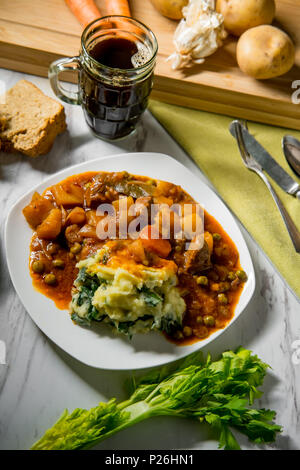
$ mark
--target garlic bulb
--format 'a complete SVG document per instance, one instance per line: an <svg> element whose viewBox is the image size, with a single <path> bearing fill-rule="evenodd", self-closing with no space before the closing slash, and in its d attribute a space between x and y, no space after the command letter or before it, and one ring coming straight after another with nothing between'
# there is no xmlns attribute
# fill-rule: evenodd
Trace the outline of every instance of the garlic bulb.
<svg viewBox="0 0 300 470"><path fill-rule="evenodd" d="M172 60L172 67L174 70L190 66L194 64L202 64L207 56L212 55L222 44L223 39L225 39L227 35L223 24L224 20L223 15L215 12L215 0L189 0L189 4L182 9L183 19L179 22L174 35L175 52L169 56L167 60Z"/></svg>

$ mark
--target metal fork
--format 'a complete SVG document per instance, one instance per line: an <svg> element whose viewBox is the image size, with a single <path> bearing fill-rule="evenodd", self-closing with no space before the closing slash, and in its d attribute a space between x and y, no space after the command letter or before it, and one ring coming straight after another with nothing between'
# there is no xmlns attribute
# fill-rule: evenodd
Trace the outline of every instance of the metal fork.
<svg viewBox="0 0 300 470"><path fill-rule="evenodd" d="M266 185L270 192L279 210L287 229L295 249L297 253L300 253L300 233L290 216L286 210L282 202L272 186L268 179L263 172L262 168L256 161L249 153L246 148L242 134L241 127L243 125L240 121L236 120L231 123L230 128L236 136L237 141L239 150L244 163L246 167L250 170L255 172L263 181ZM245 126L247 129L247 123L245 122Z"/></svg>

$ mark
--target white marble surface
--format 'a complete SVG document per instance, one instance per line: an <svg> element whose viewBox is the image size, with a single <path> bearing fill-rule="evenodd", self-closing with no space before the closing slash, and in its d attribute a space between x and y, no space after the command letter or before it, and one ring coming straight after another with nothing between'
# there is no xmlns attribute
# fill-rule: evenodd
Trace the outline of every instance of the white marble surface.
<svg viewBox="0 0 300 470"><path fill-rule="evenodd" d="M12 286L6 266L3 232L5 219L12 204L25 192L51 174L70 165L110 154L131 151L155 151L169 154L184 164L203 179L202 174L192 161L165 132L149 113L145 113L140 130L136 135L119 145L111 145L91 137L84 122L80 107L66 106L68 132L58 138L49 155L34 160L18 155L0 154L1 240L0 303L0 340L5 341L7 350L6 365L0 365L0 449L28 449L35 440L57 420L64 408L89 407L95 406L99 401L115 396L119 398L125 397L123 383L128 374L124 372L112 372L93 369L80 363L59 349L40 332L24 309ZM300 449L300 366L292 362L292 342L300 338L300 310L299 301L290 291L273 267L247 233L242 230L254 261L257 278L257 287L253 300L235 324L209 346L214 356L226 349L241 345L251 349L272 367L265 380L263 397L259 401L259 406L275 409L277 413L277 422L283 425L283 432L274 445L265 447L273 449ZM216 449L216 443L209 428L192 421L173 418L156 418L140 424L119 434L97 447L101 449ZM0 79L9 87L25 75L0 69ZM34 76L26 77L48 94L52 95L48 81ZM255 449L241 436L243 449Z"/></svg>

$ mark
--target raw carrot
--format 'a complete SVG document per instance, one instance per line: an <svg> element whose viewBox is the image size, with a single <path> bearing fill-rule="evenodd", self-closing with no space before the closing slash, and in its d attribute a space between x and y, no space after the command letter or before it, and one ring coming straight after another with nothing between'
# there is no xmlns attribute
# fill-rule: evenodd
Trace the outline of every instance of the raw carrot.
<svg viewBox="0 0 300 470"><path fill-rule="evenodd" d="M106 10L108 15L121 15L130 17L131 15L130 9L129 7L128 0L105 0L106 4Z"/></svg>
<svg viewBox="0 0 300 470"><path fill-rule="evenodd" d="M85 27L86 26L93 21L101 17L102 16L100 11L94 2L94 0L65 0L65 2L76 17L81 24Z"/></svg>

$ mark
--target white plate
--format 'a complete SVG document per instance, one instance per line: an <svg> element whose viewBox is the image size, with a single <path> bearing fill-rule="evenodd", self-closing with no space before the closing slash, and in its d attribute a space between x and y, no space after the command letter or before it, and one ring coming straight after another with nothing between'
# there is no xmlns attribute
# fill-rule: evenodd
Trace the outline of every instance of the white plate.
<svg viewBox="0 0 300 470"><path fill-rule="evenodd" d="M7 261L13 284L24 306L35 323L50 339L68 353L89 366L106 369L137 369L160 365L179 359L205 346L219 336L236 320L251 299L255 286L254 270L248 249L240 231L229 210L210 188L202 182L185 167L169 156L155 153L128 153L95 160L72 166L51 176L22 197L12 208L7 218L5 236ZM153 178L165 180L180 185L212 215L216 218L235 243L239 252L241 264L248 275L248 279L235 310L235 315L226 328L219 330L206 339L189 346L177 346L167 341L161 334L153 332L145 335L136 335L131 341L125 337L113 335L104 325L97 325L97 329L89 329L73 324L67 311L57 309L54 302L35 290L28 270L29 248L32 233L21 211L30 201L34 191L42 192L48 187L71 175L88 171L122 171L122 169L137 175L146 175Z"/></svg>

